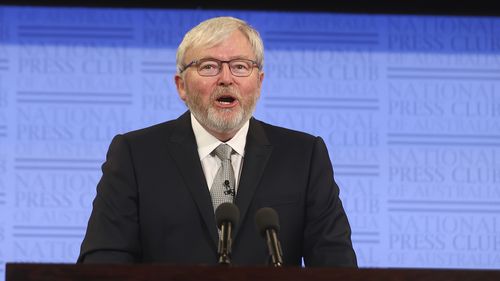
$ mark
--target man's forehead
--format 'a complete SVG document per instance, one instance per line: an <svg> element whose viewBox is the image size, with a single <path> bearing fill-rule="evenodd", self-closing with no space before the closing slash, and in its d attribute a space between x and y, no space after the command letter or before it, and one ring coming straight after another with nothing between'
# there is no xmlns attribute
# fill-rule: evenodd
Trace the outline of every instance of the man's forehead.
<svg viewBox="0 0 500 281"><path fill-rule="evenodd" d="M244 34L237 30L235 31L225 38L214 44L208 45L202 45L194 46L188 49L185 56L186 61L190 61L194 59L199 59L208 57L213 58L223 59L236 58L254 58L253 50L250 43L248 39ZM241 40L239 46L233 44L235 40L235 36L241 36ZM226 57L220 58L218 57L222 55Z"/></svg>

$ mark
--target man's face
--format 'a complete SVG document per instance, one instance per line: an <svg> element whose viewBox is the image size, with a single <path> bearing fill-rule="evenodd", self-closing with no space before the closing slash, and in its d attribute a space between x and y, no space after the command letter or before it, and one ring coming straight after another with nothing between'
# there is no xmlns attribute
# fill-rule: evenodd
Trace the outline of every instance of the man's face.
<svg viewBox="0 0 500 281"><path fill-rule="evenodd" d="M227 63L223 63L221 72L217 76L205 77L198 74L196 66L189 67L184 71L183 76L176 75L175 80L179 95L203 127L218 138L232 138L245 122L251 117L260 94L260 90L264 74L255 67L249 77L237 77L232 74ZM226 39L216 46L205 49L201 48L189 50L185 56L185 64L195 60L210 58L226 61L234 59L246 59L255 60L255 56L247 39L240 31L235 31Z"/></svg>

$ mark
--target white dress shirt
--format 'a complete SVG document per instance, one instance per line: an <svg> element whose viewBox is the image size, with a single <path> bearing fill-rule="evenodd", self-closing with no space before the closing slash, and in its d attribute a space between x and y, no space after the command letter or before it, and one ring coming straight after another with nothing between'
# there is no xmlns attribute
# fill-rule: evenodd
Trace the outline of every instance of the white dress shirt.
<svg viewBox="0 0 500 281"><path fill-rule="evenodd" d="M198 148L198 152L209 190L210 189L218 170L221 165L221 161L216 155L212 156L211 153L216 147L223 143L207 131L202 126L191 113L191 121L193 130ZM249 127L249 121L247 121L231 140L226 142L234 151L231 157L231 161L235 175L235 190L238 191L239 182L244 154L246 139Z"/></svg>

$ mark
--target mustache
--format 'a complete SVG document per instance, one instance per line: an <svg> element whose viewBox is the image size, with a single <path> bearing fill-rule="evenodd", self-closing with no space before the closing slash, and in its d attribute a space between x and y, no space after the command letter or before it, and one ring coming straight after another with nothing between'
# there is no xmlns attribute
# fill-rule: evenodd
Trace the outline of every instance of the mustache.
<svg viewBox="0 0 500 281"><path fill-rule="evenodd" d="M239 100L241 99L241 95L239 91L235 88L233 87L223 86L219 86L215 88L211 95L212 100L216 100L224 96L230 96L237 100Z"/></svg>

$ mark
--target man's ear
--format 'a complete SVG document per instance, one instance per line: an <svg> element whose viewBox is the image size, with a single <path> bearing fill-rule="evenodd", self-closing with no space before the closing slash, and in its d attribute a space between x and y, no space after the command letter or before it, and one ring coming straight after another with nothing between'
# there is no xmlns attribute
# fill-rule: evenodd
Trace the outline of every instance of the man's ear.
<svg viewBox="0 0 500 281"><path fill-rule="evenodd" d="M184 101L186 101L186 94L185 83L184 79L181 75L177 73L174 78L175 82L179 97Z"/></svg>
<svg viewBox="0 0 500 281"><path fill-rule="evenodd" d="M261 71L260 70L258 78L259 80L259 87L263 86L262 85L262 83L264 79L264 73L265 72Z"/></svg>

